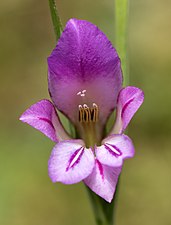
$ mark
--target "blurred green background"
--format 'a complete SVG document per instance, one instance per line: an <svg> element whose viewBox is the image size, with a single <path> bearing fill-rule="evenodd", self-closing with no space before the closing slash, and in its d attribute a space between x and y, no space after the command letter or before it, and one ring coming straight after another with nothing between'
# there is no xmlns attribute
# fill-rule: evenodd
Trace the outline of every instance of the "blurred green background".
<svg viewBox="0 0 171 225"><path fill-rule="evenodd" d="M0 187L0 224L5 225L88 225L95 225L92 210L83 184L68 186L60 184L52 184L47 174L47 163L53 144L50 140L34 129L18 121L19 115L30 105L43 98L48 98L47 83L47 68L46 59L55 44L55 40L48 5L48 0L39 1L29 0L7 0L0 3L0 95ZM121 180L116 217L118 225L171 225L171 151L170 147L171 125L171 43L171 31L170 27L171 15L171 0L131 0L130 5L128 37L128 48L130 71L130 84L142 88L145 93L145 102L134 118L129 128L129 135L134 141L136 149L136 157L125 162ZM72 17L88 20L98 25L114 44L114 2L110 0L62 0L57 1L63 24Z"/></svg>

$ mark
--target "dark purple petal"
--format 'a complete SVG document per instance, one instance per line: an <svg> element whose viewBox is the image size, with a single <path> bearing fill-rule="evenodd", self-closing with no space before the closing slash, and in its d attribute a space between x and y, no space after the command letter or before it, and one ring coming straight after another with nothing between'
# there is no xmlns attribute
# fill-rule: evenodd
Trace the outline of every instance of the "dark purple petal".
<svg viewBox="0 0 171 225"><path fill-rule="evenodd" d="M98 195L110 203L112 201L115 191L119 175L121 171L121 167L116 168L107 166L102 164L97 160L96 161L94 168L92 172L84 181L85 184L93 191Z"/></svg>
<svg viewBox="0 0 171 225"><path fill-rule="evenodd" d="M116 121L113 129L111 133L122 133L126 128L133 116L139 108L143 102L144 100L144 94L141 89L134 87L129 86L125 88L124 88L120 91L117 103L117 108Z"/></svg>
<svg viewBox="0 0 171 225"><path fill-rule="evenodd" d="M109 113L115 108L118 94L121 88L122 80L122 75L120 63L120 60L115 49L105 35L94 25L89 22L75 19L68 20L68 22L63 33L51 55L48 59L48 69L49 73L48 77L49 83L49 90L53 101L59 110L66 114L76 125L78 120L78 105L86 104L91 108L93 103L97 104L99 108L100 123L104 124Z"/></svg>
<svg viewBox="0 0 171 225"><path fill-rule="evenodd" d="M97 159L103 164L109 166L114 167L118 167L122 166L123 162L124 159L133 157L134 155L134 148L133 144L131 140L128 136L124 135L111 135L102 141L102 145L98 147L96 147L95 151Z"/></svg>
<svg viewBox="0 0 171 225"><path fill-rule="evenodd" d="M22 114L20 118L21 121L27 123L33 127L40 131L52 140L56 142L63 140L70 139L70 138L62 126L58 116L52 103L48 100L42 100L33 105Z"/></svg>
<svg viewBox="0 0 171 225"><path fill-rule="evenodd" d="M60 182L66 184L71 184L79 182L84 179L92 172L94 165L95 160L94 157L92 150L84 147L84 143L80 140L72 140L68 141L64 141L57 144L54 148L50 157L48 165L49 175L52 181L55 182Z"/></svg>

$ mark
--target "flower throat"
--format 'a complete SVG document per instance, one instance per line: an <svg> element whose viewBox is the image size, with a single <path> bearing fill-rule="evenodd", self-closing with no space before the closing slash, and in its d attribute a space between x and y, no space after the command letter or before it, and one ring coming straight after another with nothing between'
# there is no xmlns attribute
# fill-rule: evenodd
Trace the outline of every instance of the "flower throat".
<svg viewBox="0 0 171 225"><path fill-rule="evenodd" d="M78 118L82 128L83 132L81 132L86 145L86 147L93 147L97 144L96 129L96 125L99 119L99 110L97 104L93 103L91 108L86 104L80 105L78 106L79 110L79 113Z"/></svg>

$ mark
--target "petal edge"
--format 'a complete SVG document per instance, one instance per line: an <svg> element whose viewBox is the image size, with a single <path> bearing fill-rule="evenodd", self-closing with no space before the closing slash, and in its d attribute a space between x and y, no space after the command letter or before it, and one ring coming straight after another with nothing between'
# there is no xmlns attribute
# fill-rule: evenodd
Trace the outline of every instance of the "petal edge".
<svg viewBox="0 0 171 225"><path fill-rule="evenodd" d="M102 143L103 145L99 147L96 147L96 151L95 149L97 159L103 164L108 166L115 167L121 167L123 163L124 159L133 157L134 155L134 148L133 144L131 140L128 136L124 135L110 135L110 136L103 140Z"/></svg>
<svg viewBox="0 0 171 225"><path fill-rule="evenodd" d="M121 167L116 168L103 165L96 159L95 167L94 168L91 174L85 179L84 178L84 182L91 190L104 199L108 202L110 203L112 201L115 191L118 180L119 175L121 171Z"/></svg>
<svg viewBox="0 0 171 225"><path fill-rule="evenodd" d="M64 129L60 121L56 111L52 103L48 100L44 99L34 104L23 113L19 119L23 122L28 124L40 131L48 137L53 141L56 142L67 139L70 139L69 135L67 133Z"/></svg>
<svg viewBox="0 0 171 225"><path fill-rule="evenodd" d="M136 87L131 86L127 86L120 91L117 102L116 121L112 130L111 134L121 134L125 130L132 118L139 108L143 102L144 100L144 94L142 90Z"/></svg>

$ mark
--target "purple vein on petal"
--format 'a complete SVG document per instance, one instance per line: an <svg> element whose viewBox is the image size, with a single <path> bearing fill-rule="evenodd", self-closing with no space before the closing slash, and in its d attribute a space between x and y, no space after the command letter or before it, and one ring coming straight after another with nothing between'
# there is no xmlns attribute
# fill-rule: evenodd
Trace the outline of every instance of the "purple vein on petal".
<svg viewBox="0 0 171 225"><path fill-rule="evenodd" d="M133 97L132 99L131 99L127 102L125 104L122 109L121 116L122 119L123 117L123 115L125 111L128 106L134 99Z"/></svg>
<svg viewBox="0 0 171 225"><path fill-rule="evenodd" d="M46 118L38 117L38 119L46 122L54 129L55 129L53 124L50 120Z"/></svg>
<svg viewBox="0 0 171 225"><path fill-rule="evenodd" d="M123 155L122 154L122 152L117 146L109 144L105 143L107 144L104 144L106 150L111 154L116 157ZM113 150L111 148L112 146Z"/></svg>
<svg viewBox="0 0 171 225"><path fill-rule="evenodd" d="M84 148L82 147L78 149L73 153L75 154L72 154L68 162L68 165L66 169L66 173L70 168L72 168L80 162L81 158L82 157L84 152Z"/></svg>
<svg viewBox="0 0 171 225"><path fill-rule="evenodd" d="M101 163L97 160L96 161L97 165L101 176L102 178L102 180L104 180L104 176L103 167Z"/></svg>

